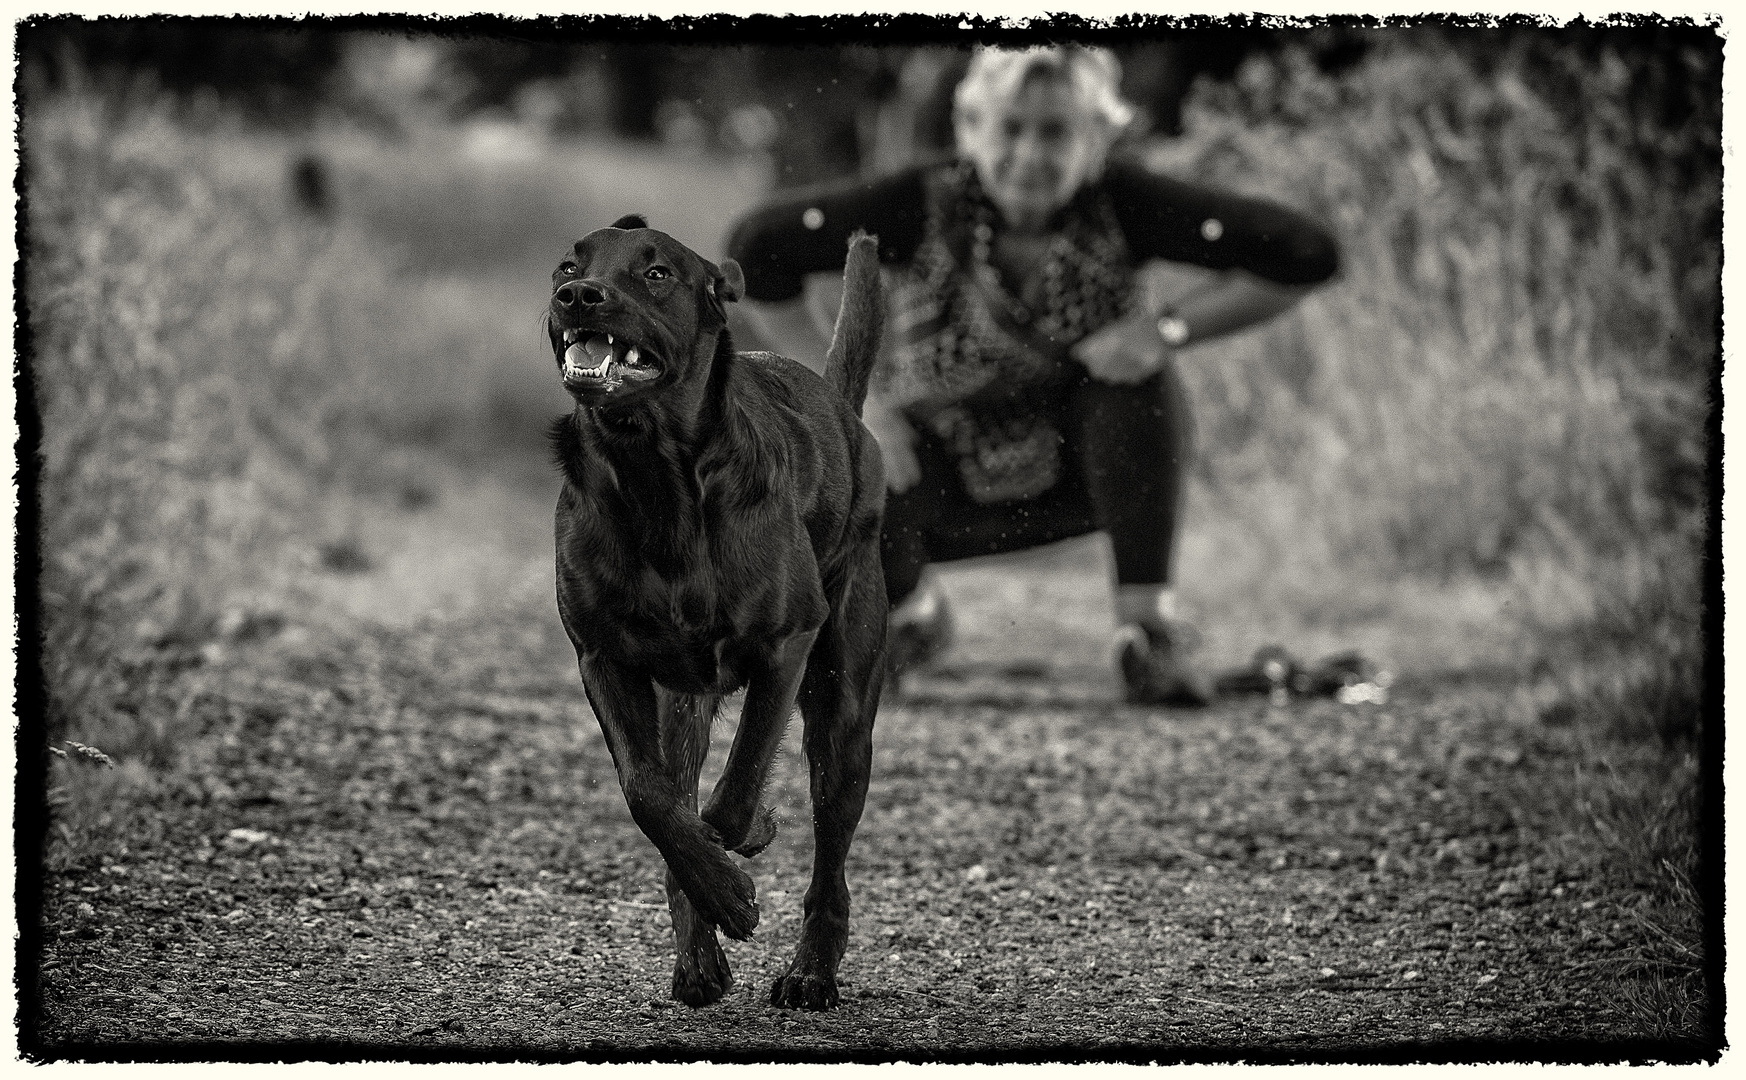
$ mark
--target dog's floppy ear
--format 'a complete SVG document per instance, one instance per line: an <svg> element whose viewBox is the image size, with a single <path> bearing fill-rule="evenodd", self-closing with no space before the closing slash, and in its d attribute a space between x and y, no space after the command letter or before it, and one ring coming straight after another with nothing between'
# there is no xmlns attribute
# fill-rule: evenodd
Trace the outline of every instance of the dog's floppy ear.
<svg viewBox="0 0 1746 1080"><path fill-rule="evenodd" d="M623 216L612 224L612 228L624 230L648 228L647 221L642 215L633 213Z"/></svg>
<svg viewBox="0 0 1746 1080"><path fill-rule="evenodd" d="M713 288L718 304L740 300L744 294L745 281L742 269L735 260L729 258L723 260L718 269Z"/></svg>

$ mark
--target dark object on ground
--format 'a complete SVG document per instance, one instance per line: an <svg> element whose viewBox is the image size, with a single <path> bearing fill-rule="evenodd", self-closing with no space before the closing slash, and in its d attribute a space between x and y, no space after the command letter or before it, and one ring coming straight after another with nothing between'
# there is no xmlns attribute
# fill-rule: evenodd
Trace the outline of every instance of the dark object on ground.
<svg viewBox="0 0 1746 1080"><path fill-rule="evenodd" d="M1302 674L1296 662L1283 648L1270 645L1258 649L1249 667L1232 670L1222 674L1215 680L1218 695L1263 694L1289 695L1293 676Z"/></svg>
<svg viewBox="0 0 1746 1080"><path fill-rule="evenodd" d="M1216 679L1216 688L1218 695L1269 694L1279 701L1293 695L1311 697L1339 697L1344 690L1349 695L1360 687L1372 687L1366 698L1374 701L1385 690L1392 677L1355 649L1330 655L1306 668L1281 647L1271 644L1259 649L1248 667L1225 672Z"/></svg>
<svg viewBox="0 0 1746 1080"><path fill-rule="evenodd" d="M333 208L332 186L329 169L322 157L314 152L305 152L291 164L290 179L295 205L300 212L319 218L327 217Z"/></svg>
<svg viewBox="0 0 1746 1080"><path fill-rule="evenodd" d="M336 573L349 574L364 573L374 568L374 562L363 547L361 540L354 536L348 536L322 544L318 549L319 562L322 568Z"/></svg>
<svg viewBox="0 0 1746 1080"><path fill-rule="evenodd" d="M744 275L731 259L716 267L633 214L578 241L554 274L547 331L577 410L554 425L554 446L566 480L557 509L558 606L634 820L662 853L678 953L671 994L694 1007L720 1000L733 982L714 928L745 940L759 923L752 880L727 854L757 855L775 836L774 813L761 804L766 776L796 701L804 717L816 851L798 951L770 993L776 1006L824 1009L838 1004L836 969L847 944L849 899L843 864L868 791L873 720L882 685L887 608L878 546L885 488L879 449L858 418L884 318L875 240L861 233L850 239L844 300L822 378L793 360L768 353L735 353L727 330L724 304L741 296ZM713 795L699 816L695 789L721 698L744 687L747 693L738 732Z"/></svg>
<svg viewBox="0 0 1746 1080"><path fill-rule="evenodd" d="M1187 655L1197 643L1193 630L1182 623L1166 627L1146 626L1121 645L1119 658L1128 704L1200 707L1209 704L1213 695L1213 687L1207 677L1188 662Z"/></svg>

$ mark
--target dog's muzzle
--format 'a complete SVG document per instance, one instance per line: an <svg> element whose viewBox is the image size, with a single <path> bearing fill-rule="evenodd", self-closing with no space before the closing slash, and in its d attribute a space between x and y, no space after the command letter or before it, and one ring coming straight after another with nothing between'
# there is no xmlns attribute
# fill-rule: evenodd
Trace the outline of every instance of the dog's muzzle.
<svg viewBox="0 0 1746 1080"><path fill-rule="evenodd" d="M616 336L611 332L580 329L565 329L561 335L562 352L560 359L563 382L571 390L612 392L627 382L647 381L661 375L661 365L637 344Z"/></svg>

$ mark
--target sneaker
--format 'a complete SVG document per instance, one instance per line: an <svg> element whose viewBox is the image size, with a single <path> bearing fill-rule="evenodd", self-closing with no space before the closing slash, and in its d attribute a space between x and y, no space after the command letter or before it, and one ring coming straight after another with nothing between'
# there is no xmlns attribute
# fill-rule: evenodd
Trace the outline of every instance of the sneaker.
<svg viewBox="0 0 1746 1080"><path fill-rule="evenodd" d="M1199 707L1211 703L1213 690L1208 678L1188 663L1187 656L1198 644L1198 634L1186 623L1175 622L1162 626L1132 626L1123 628L1124 640L1119 649L1119 663L1129 704Z"/></svg>
<svg viewBox="0 0 1746 1080"><path fill-rule="evenodd" d="M888 625L886 642L887 654L887 679L895 681L903 672L924 667L936 659L950 647L954 634L953 622L944 595L936 598L931 615L921 618L899 619L894 617Z"/></svg>

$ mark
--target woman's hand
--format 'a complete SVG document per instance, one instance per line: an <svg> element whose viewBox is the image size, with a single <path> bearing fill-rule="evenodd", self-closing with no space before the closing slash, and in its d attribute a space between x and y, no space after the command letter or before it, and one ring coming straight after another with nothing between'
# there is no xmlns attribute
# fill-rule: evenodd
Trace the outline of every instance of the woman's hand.
<svg viewBox="0 0 1746 1080"><path fill-rule="evenodd" d="M1135 384L1143 381L1162 369L1169 356L1169 349L1160 336L1154 318L1142 312L1118 321L1083 339L1071 348L1071 355L1101 381L1118 384Z"/></svg>
<svg viewBox="0 0 1746 1080"><path fill-rule="evenodd" d="M893 493L903 493L918 483L921 475L919 461L915 452L916 432L899 410L876 395L869 394L863 405L863 422L878 442L883 460L887 488Z"/></svg>
<svg viewBox="0 0 1746 1080"><path fill-rule="evenodd" d="M1276 284L1246 271L1234 269L1220 273L1207 285L1178 300L1170 310L1191 329L1190 343L1200 343L1252 326L1288 310L1314 287ZM1136 384L1162 369L1172 350L1159 335L1155 318L1142 310L1087 337L1072 348L1071 354L1099 380L1119 384Z"/></svg>

